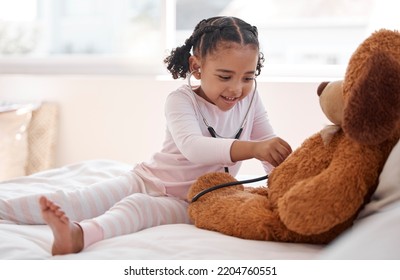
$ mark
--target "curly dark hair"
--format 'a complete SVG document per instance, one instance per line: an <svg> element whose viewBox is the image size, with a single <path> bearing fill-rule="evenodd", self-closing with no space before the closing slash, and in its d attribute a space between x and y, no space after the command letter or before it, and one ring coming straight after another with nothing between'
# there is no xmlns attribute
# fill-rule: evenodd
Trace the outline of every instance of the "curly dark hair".
<svg viewBox="0 0 400 280"><path fill-rule="evenodd" d="M167 66L168 71L171 73L174 79L181 78L185 78L190 73L189 64L189 58L191 55L191 50L196 55L203 57L213 52L222 41L227 43L231 42L238 43L242 45L253 45L259 50L258 32L257 28L236 17L218 16L204 19L197 24L191 36L187 39L183 45L174 49L169 56L164 59L164 62ZM263 66L264 58L263 54L260 51L255 75L259 75Z"/></svg>

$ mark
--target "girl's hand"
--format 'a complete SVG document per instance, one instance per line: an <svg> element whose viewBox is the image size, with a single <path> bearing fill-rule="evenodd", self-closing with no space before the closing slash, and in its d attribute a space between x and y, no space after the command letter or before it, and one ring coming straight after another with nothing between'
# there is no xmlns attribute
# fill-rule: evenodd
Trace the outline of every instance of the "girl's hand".
<svg viewBox="0 0 400 280"><path fill-rule="evenodd" d="M258 159L262 161L266 161L276 167L284 161L290 154L292 150L289 144L285 141L278 137L276 137L271 139L259 142L255 142L254 149L254 158Z"/></svg>
<svg viewBox="0 0 400 280"><path fill-rule="evenodd" d="M236 141L232 144L231 151L231 159L233 162L255 158L261 161L266 161L275 167L284 161L290 154L292 150L289 144L285 141L278 137L276 137L271 139L262 141Z"/></svg>

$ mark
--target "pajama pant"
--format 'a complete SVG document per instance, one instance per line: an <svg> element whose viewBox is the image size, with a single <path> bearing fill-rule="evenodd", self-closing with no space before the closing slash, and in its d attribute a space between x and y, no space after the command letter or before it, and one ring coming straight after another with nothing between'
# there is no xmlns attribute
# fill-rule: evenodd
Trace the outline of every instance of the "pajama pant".
<svg viewBox="0 0 400 280"><path fill-rule="evenodd" d="M0 219L9 220L21 224L44 224L39 204L39 197L43 195L58 204L72 221L77 221L83 230L85 247L100 240L131 233L147 228L165 224L190 223L187 213L187 202L179 198L168 196L155 188L147 187L144 181L135 173L131 171L123 175L94 184L85 188L72 191L57 191L52 193L15 198L0 202Z"/></svg>

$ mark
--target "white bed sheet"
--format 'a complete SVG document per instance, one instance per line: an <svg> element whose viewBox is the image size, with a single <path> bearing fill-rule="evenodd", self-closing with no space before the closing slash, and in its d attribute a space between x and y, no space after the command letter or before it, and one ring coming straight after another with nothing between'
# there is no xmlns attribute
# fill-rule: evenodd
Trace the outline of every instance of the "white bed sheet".
<svg viewBox="0 0 400 280"><path fill-rule="evenodd" d="M17 225L0 219L0 259L10 260L23 259L114 259L118 260L135 259L145 260L168 259L176 260L217 259L272 259L276 260L295 259L313 259L318 257L323 247L318 245L300 244L247 240L237 238L210 231L199 229L192 225L183 224L167 225L151 228L135 233L101 241L87 248L79 254L70 254L62 256L51 256L52 232L46 225ZM75 164L0 183L0 199L53 191L57 189L71 190L86 187L92 183L120 174L130 169L130 165L108 160L95 160Z"/></svg>

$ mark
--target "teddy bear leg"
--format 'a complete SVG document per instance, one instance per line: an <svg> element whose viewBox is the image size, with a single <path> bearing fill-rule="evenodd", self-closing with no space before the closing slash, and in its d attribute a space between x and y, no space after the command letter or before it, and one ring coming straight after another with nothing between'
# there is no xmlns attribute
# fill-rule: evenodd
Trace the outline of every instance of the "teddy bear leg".
<svg viewBox="0 0 400 280"><path fill-rule="evenodd" d="M273 236L270 231L270 227L277 220L277 216L272 213L268 208L269 203L267 198L262 196L241 191L227 195L219 196L218 190L204 196L204 197L189 205L189 215L196 227L204 229L216 231L224 234L246 239L263 240L274 240Z"/></svg>
<svg viewBox="0 0 400 280"><path fill-rule="evenodd" d="M258 194L254 194L244 189L243 185L225 187L209 192L200 197L195 201L190 203L188 210L189 215L194 224L200 228L216 231L229 235L247 239L266 240L273 240L272 236L269 230L269 225L273 223L277 216L270 211L269 202L266 196ZM187 200L191 201L194 196L203 190L223 183L236 181L231 175L224 173L209 173L197 179L195 183L190 188Z"/></svg>

